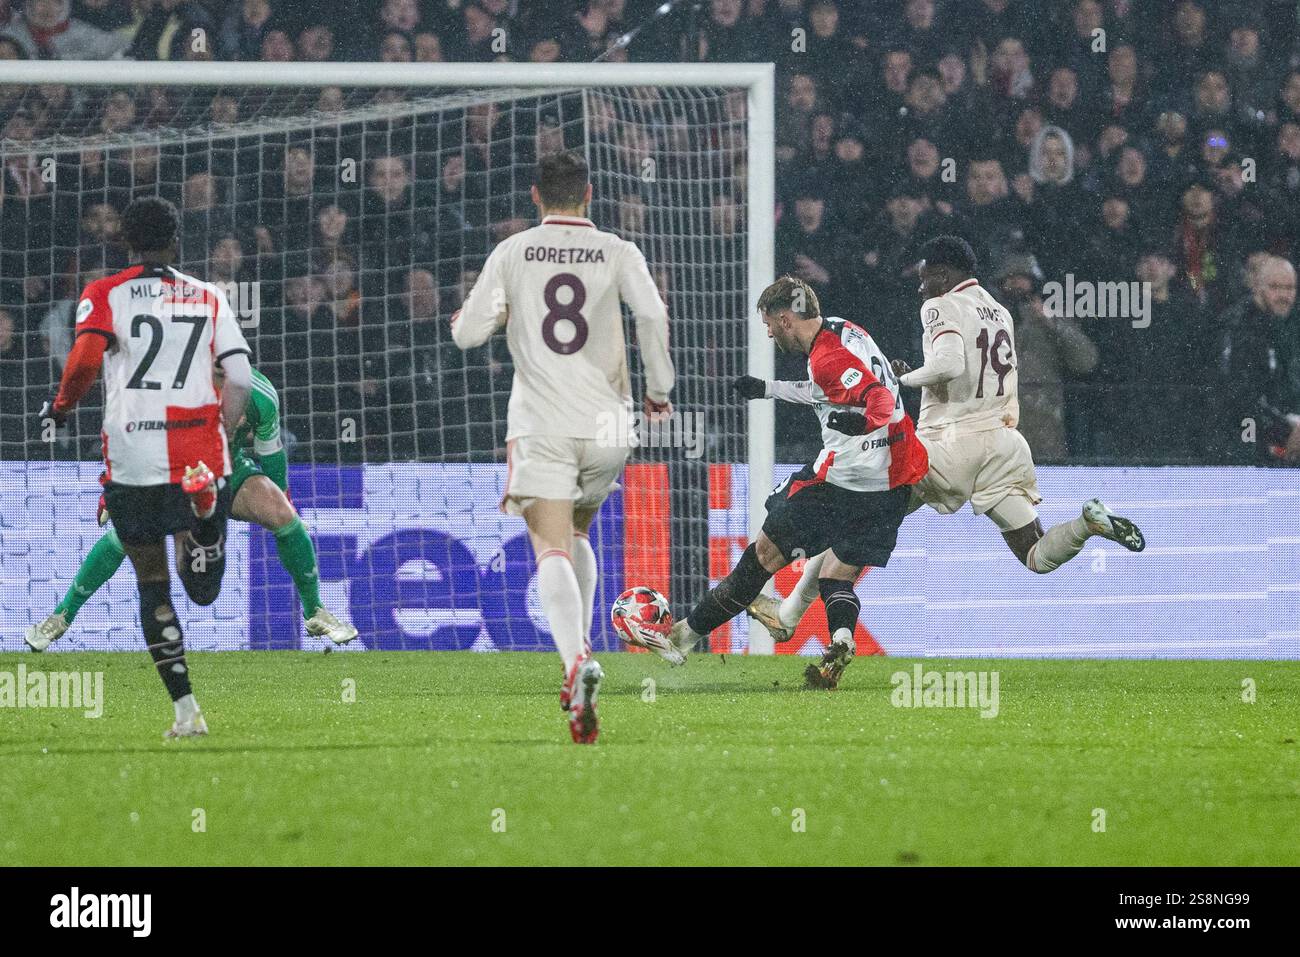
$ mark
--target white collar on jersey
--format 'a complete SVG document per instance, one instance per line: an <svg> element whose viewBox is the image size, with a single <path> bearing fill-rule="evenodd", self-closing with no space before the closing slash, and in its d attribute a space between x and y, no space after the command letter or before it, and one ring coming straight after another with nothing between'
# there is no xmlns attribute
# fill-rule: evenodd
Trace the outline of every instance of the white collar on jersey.
<svg viewBox="0 0 1300 957"><path fill-rule="evenodd" d="M542 219L542 225L549 225L580 226L594 228L594 223L588 218L564 216L548 215Z"/></svg>
<svg viewBox="0 0 1300 957"><path fill-rule="evenodd" d="M972 277L953 287L949 292L944 294L945 295L957 292L974 285L978 285L978 280Z"/></svg>

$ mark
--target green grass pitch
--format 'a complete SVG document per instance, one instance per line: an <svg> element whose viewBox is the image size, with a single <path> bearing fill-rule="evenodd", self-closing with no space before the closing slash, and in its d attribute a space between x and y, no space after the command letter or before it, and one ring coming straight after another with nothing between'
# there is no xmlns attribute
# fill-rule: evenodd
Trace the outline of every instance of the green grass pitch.
<svg viewBox="0 0 1300 957"><path fill-rule="evenodd" d="M699 656L675 671L648 655L605 654L601 741L594 748L572 745L558 705L559 663L553 654L390 653L320 654L259 652L190 655L196 690L212 732L208 739L163 742L171 707L145 654L0 655L0 672L27 669L104 671L105 714L98 720L56 709L0 709L0 861L20 865L477 864L1300 865L1300 666L1293 662L923 660L925 669L999 672L999 714L985 719L972 709L902 709L891 705L891 674L912 668L914 659L858 659L836 693L801 690L802 659ZM1258 699L1243 702L1242 680L1252 679ZM356 702L343 701L351 681Z"/></svg>

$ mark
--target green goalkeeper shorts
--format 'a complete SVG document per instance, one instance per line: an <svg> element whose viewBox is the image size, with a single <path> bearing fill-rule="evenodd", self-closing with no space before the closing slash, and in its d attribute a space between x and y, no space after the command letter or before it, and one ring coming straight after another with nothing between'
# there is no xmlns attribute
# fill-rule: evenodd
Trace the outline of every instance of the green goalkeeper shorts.
<svg viewBox="0 0 1300 957"><path fill-rule="evenodd" d="M266 474L256 459L241 451L232 456L232 472L228 479L228 483L232 504L243 483L253 476Z"/></svg>

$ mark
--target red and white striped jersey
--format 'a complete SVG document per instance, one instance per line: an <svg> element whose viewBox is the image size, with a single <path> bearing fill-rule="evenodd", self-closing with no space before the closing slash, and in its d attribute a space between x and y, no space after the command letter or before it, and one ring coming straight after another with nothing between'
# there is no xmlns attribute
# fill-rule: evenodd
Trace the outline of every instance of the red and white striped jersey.
<svg viewBox="0 0 1300 957"><path fill-rule="evenodd" d="M220 393L213 380L214 363L231 354L251 351L224 293L216 286L162 266L134 266L86 286L76 310L75 336L98 335L108 340L102 363L105 398L102 430L103 452L109 480L136 487L180 482L185 468L203 460L213 471L226 476L231 470L228 442L221 419ZM77 370L65 369L65 383Z"/></svg>
<svg viewBox="0 0 1300 957"><path fill-rule="evenodd" d="M865 330L843 319L828 317L814 340L808 359L812 404L822 426L823 449L813 466L819 478L839 487L859 491L881 491L918 482L928 470L928 456L900 399L900 386L885 356ZM846 409L867 411L869 421L885 420L883 424L864 435L847 435L828 426L829 415ZM887 405L869 394L879 388L893 400Z"/></svg>

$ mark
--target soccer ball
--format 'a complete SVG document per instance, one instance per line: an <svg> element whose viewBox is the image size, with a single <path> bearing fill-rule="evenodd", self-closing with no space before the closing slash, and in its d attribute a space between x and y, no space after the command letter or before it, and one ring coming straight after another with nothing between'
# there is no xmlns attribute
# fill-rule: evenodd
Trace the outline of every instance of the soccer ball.
<svg viewBox="0 0 1300 957"><path fill-rule="evenodd" d="M611 621L616 632L626 644L647 648L662 644L673 624L673 617L666 598L653 588L637 586L623 592L614 602L611 611Z"/></svg>

